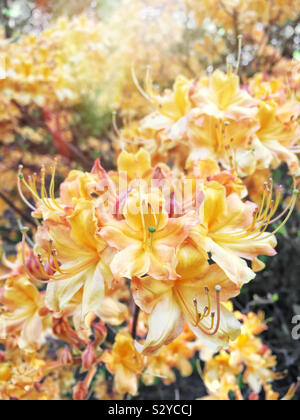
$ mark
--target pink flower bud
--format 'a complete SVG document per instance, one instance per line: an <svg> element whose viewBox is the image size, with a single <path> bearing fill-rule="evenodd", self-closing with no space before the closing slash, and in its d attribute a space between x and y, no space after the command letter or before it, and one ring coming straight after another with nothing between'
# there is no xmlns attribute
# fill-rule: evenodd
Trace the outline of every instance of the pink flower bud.
<svg viewBox="0 0 300 420"><path fill-rule="evenodd" d="M86 348L82 355L82 367L87 370L90 370L93 365L95 362L97 357L93 346L93 343L89 343Z"/></svg>

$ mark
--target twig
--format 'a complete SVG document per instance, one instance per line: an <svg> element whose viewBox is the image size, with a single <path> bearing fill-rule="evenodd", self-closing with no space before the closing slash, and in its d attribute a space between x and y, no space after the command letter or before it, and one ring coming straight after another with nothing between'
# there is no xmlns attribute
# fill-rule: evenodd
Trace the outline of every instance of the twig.
<svg viewBox="0 0 300 420"><path fill-rule="evenodd" d="M134 313L133 321L132 332L132 338L135 340L137 336L137 327L138 319L140 311L140 308L136 305L135 304Z"/></svg>

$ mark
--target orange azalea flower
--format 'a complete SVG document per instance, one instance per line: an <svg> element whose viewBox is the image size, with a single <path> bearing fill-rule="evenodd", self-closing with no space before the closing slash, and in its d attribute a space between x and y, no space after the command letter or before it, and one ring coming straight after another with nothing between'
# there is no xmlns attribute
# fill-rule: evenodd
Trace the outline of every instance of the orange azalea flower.
<svg viewBox="0 0 300 420"><path fill-rule="evenodd" d="M37 288L24 277L9 279L4 288L1 301L4 306L0 319L1 327L4 331L3 332L8 334L13 332L18 334L18 345L23 349L30 351L35 351L43 344L45 337L45 333L50 320L47 316L48 312L45 307L44 298L44 294L39 292Z"/></svg>
<svg viewBox="0 0 300 420"><path fill-rule="evenodd" d="M211 253L211 257L224 271L231 280L240 286L248 282L254 278L255 274L247 265L243 258L251 260L255 260L258 255L276 255L275 248L276 244L276 240L274 235L264 232L265 228L265 223L270 219L269 210L274 214L273 208L258 213L255 204L248 202L244 203L236 194L232 194L226 198L226 189L221 185L213 181L207 184L204 190L205 199L200 210L203 216L201 225L197 226L191 231L190 236L196 244L207 252ZM263 216L261 221L258 219Z"/></svg>
<svg viewBox="0 0 300 420"><path fill-rule="evenodd" d="M174 281L159 281L150 277L134 278L132 282L132 290L136 304L145 312L149 314L149 330L147 338L143 346L137 346L146 355L155 355L163 345L168 344L178 336L182 331L185 320L189 327L202 342L216 350L225 345L231 339L236 339L240 332L240 327L239 323L230 311L228 311L222 303L239 294L239 287L228 279L222 270L216 265L209 266L205 258L192 246L184 244L177 254L179 263L177 267L178 273L181 277Z"/></svg>
<svg viewBox="0 0 300 420"><path fill-rule="evenodd" d="M36 250L39 254L40 267L46 279L50 279L47 287L46 298L47 305L54 311L62 311L71 300L78 292L82 290L82 319L90 312L98 310L105 295L105 287L112 282L112 276L109 266L111 259L111 251L103 240L98 234L98 222L95 216L95 210L93 202L79 199L74 210L66 218L66 223L50 223L46 225L48 238L48 243L44 238L44 229L39 229L37 236L37 245ZM46 273L45 262L51 270Z"/></svg>
<svg viewBox="0 0 300 420"><path fill-rule="evenodd" d="M131 278L135 276L140 277L146 274L151 275L153 278L163 280L173 280L177 278L176 267L176 248L184 241L193 225L198 221L194 214L188 214L179 218L169 218L168 214L165 209L165 203L160 191L155 189L152 193L146 194L135 190L130 193L123 211L124 216L124 220L116 220L110 217L104 218L103 214L104 226L99 233L107 242L111 247L115 248L119 251L113 259L111 265L112 272L116 279L120 279L122 277Z"/></svg>
<svg viewBox="0 0 300 420"><path fill-rule="evenodd" d="M123 395L127 393L132 395L136 395L138 390L138 384L139 376L144 367L143 359L134 346L134 342L131 336L126 333L120 332L116 337L112 351L107 351L103 354L102 359L110 373L114 374L114 388L116 392Z"/></svg>

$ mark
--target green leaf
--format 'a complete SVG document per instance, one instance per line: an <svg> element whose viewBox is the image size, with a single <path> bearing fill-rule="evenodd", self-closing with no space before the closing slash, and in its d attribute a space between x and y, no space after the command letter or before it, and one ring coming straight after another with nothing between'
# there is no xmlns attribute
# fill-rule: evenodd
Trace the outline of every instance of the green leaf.
<svg viewBox="0 0 300 420"><path fill-rule="evenodd" d="M300 51L294 51L293 56L294 59L298 61L300 61Z"/></svg>
<svg viewBox="0 0 300 420"><path fill-rule="evenodd" d="M273 293L272 299L274 303L277 303L279 300L279 296L276 292L274 295Z"/></svg>
<svg viewBox="0 0 300 420"><path fill-rule="evenodd" d="M19 5L14 5L11 9L7 9L7 8L2 9L2 14L11 18L16 18L20 16L21 10Z"/></svg>

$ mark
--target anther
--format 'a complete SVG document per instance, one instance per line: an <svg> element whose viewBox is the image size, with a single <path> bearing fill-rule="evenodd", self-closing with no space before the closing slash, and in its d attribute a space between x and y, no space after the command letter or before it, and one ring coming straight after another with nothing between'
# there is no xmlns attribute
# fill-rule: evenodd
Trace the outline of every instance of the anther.
<svg viewBox="0 0 300 420"><path fill-rule="evenodd" d="M149 226L148 229L151 234L155 233L157 229L155 227L151 226Z"/></svg>
<svg viewBox="0 0 300 420"><path fill-rule="evenodd" d="M220 293L222 289L223 288L219 285L215 286L215 291L218 293Z"/></svg>

